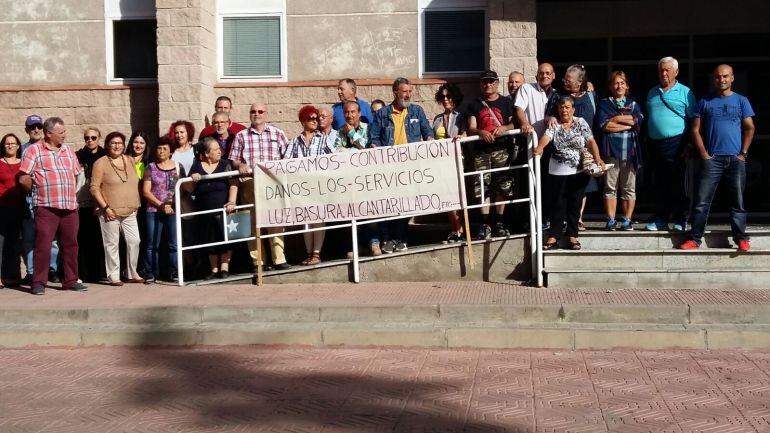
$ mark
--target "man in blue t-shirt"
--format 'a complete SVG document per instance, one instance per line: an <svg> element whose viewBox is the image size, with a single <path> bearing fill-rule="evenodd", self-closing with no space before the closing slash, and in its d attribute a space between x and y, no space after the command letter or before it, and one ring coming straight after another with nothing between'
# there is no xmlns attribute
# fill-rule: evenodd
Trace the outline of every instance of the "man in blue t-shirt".
<svg viewBox="0 0 770 433"><path fill-rule="evenodd" d="M359 104L361 121L365 123L371 123L373 116L370 104L362 99L357 97L357 87L355 81L349 78L345 78L338 82L338 96L341 101L332 105L333 117L332 128L338 130L345 126L344 103L348 101L354 101Z"/></svg>
<svg viewBox="0 0 770 433"><path fill-rule="evenodd" d="M673 230L679 232L686 231L687 209L689 204L685 187L685 175L686 167L683 155L687 137L687 125L694 116L696 109L696 100L691 90L677 80L679 69L677 60L672 57L663 57L658 63L658 72L659 84L649 91L646 99L647 117L647 145L650 157L646 161L648 169L652 170L653 187L657 198L654 216L646 226L647 231L668 230L668 223L673 221Z"/></svg>
<svg viewBox="0 0 770 433"><path fill-rule="evenodd" d="M692 229L687 240L679 246L680 250L699 248L705 228L712 200L718 185L724 177L731 200L731 224L733 239L740 251L750 250L749 239L746 233L746 212L744 208L743 197L746 181L746 160L755 129L752 118L754 112L747 98L731 90L734 79L732 66L722 64L713 71L715 93L701 99L698 104L698 111L692 125L692 132L695 148L702 160L702 167L696 187L695 203L692 220Z"/></svg>

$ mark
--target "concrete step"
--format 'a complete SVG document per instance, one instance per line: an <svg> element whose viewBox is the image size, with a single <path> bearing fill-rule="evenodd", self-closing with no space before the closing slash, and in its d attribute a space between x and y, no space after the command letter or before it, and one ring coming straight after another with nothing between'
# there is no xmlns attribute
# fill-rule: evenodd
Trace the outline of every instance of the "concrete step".
<svg viewBox="0 0 770 433"><path fill-rule="evenodd" d="M490 305L341 305L337 306L289 305L262 306L220 305L203 306L56 308L0 309L0 347L129 345L134 346L241 345L264 344L331 346L345 345L556 349L614 349L632 346L639 349L665 349L770 348L770 310L764 305Z"/></svg>
<svg viewBox="0 0 770 433"><path fill-rule="evenodd" d="M602 270L611 270L623 272L646 271L654 271L723 270L727 271L738 270L755 270L770 269L770 249L764 250L753 249L748 252L739 252L735 249L725 248L701 248L696 250L661 249L597 250L553 250L544 252L544 266L547 271L567 269Z"/></svg>
<svg viewBox="0 0 770 433"><path fill-rule="evenodd" d="M487 348L577 350L581 349L598 350L634 349L654 350L675 349L770 349L770 325L656 325L644 323L636 324L587 324L567 326L552 325L482 326L447 326L391 324L375 326L369 323L337 324L319 327L314 324L275 323L242 325L198 325L194 324L129 326L23 325L0 325L0 348L25 348L34 347L151 346L294 345L323 346L394 346L450 348Z"/></svg>
<svg viewBox="0 0 770 433"><path fill-rule="evenodd" d="M580 233L580 241L584 249L589 250L647 250L670 249L674 248L686 240L686 233L668 232L656 232L642 230L629 231L612 231L590 230ZM735 248L730 229L717 229L705 231L702 248ZM746 231L751 237L751 244L753 249L770 250L770 231L763 228L754 228Z"/></svg>

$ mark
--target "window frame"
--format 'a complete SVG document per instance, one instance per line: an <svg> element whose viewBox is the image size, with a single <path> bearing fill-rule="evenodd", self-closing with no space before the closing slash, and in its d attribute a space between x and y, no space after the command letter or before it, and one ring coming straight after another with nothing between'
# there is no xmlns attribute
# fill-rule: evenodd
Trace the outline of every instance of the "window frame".
<svg viewBox="0 0 770 433"><path fill-rule="evenodd" d="M151 0L137 1L135 0L130 7L121 6L120 0L106 0L104 9L105 13L105 66L106 80L107 84L120 85L152 83L157 83L157 69L155 78L120 78L115 76L115 66L114 25L114 21L154 20L157 28L157 18L155 6L155 1ZM153 48L157 51L157 44Z"/></svg>
<svg viewBox="0 0 770 433"><path fill-rule="evenodd" d="M286 0L272 0L256 2L245 0L219 0L217 5L216 22L216 33L217 77L220 82L288 82L288 50ZM256 76L224 76L224 20L232 18L254 18L256 17L278 17L280 32L280 73L276 75Z"/></svg>
<svg viewBox="0 0 770 433"><path fill-rule="evenodd" d="M418 70L419 78L463 77L474 77L488 68L489 60L489 13L488 2L485 0L418 0L418 24L417 28L418 38ZM483 36L484 46L484 59L482 69L474 71L455 71L437 72L433 71L429 72L425 70L425 38L424 36L426 12L458 12L460 11L482 11L484 15L484 32Z"/></svg>

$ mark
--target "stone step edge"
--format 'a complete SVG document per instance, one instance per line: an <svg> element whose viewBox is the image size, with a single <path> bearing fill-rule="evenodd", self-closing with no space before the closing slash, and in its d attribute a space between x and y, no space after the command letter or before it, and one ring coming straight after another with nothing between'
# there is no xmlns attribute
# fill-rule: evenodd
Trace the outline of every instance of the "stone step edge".
<svg viewBox="0 0 770 433"><path fill-rule="evenodd" d="M610 254L614 256L641 255L669 255L673 254L682 255L703 255L708 254L721 255L725 255L729 254L738 256L753 255L770 255L770 249L755 249L745 252L738 252L736 248L702 248L690 250L679 250L681 249L671 248L630 249L592 249L570 250L563 249L553 250L543 250L544 256L590 255L606 254Z"/></svg>
<svg viewBox="0 0 770 433"><path fill-rule="evenodd" d="M679 273L683 274L690 273L712 273L716 274L741 272L742 273L763 273L770 272L770 267L766 268L745 267L745 268L728 267L720 268L638 268L616 267L594 268L572 268L550 267L545 266L543 272L550 273L566 273L589 274L601 274L608 273L612 274L619 273Z"/></svg>
<svg viewBox="0 0 770 433"><path fill-rule="evenodd" d="M620 230L609 231L598 228L590 228L580 232L580 236L601 237L606 237L607 235L628 236L633 236L638 235L656 237L678 237L687 236L689 232L657 231L650 231L642 229L636 229L628 231ZM725 229L708 230L704 231L704 236L723 236L732 237L732 232L729 228ZM770 235L770 229L747 229L746 232L749 235Z"/></svg>
<svg viewBox="0 0 770 433"><path fill-rule="evenodd" d="M178 323L199 324L263 324L287 322L318 325L341 323L359 323L371 325L383 322L396 323L428 323L437 324L492 323L523 324L534 323L545 324L616 323L703 324L770 323L770 304L759 301L748 304L605 304L469 304L322 305L240 305L162 306L108 308L70 308L0 309L0 326L31 325L87 326L166 325Z"/></svg>
<svg viewBox="0 0 770 433"><path fill-rule="evenodd" d="M0 347L13 348L120 346L171 346L298 345L323 347L356 346L377 346L456 348L589 350L644 349L649 350L694 349L698 350L721 349L770 349L770 333L767 326L755 327L716 326L708 327L668 327L640 325L629 327L612 327L602 326L575 328L522 327L508 328L473 328L402 327L379 328L339 327L321 329L295 326L263 328L213 327L192 326L188 327L69 329L0 329Z"/></svg>

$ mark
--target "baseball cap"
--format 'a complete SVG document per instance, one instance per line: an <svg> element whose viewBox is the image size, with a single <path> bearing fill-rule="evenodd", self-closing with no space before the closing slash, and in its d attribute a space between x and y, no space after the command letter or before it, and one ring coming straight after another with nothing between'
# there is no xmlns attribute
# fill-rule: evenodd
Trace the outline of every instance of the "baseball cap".
<svg viewBox="0 0 770 433"><path fill-rule="evenodd" d="M495 71L491 70L486 70L481 74L480 79L481 80L499 80L498 74Z"/></svg>
<svg viewBox="0 0 770 433"><path fill-rule="evenodd" d="M38 115L34 114L27 117L25 123L25 127L29 128L31 126L37 124L43 124L43 119Z"/></svg>

